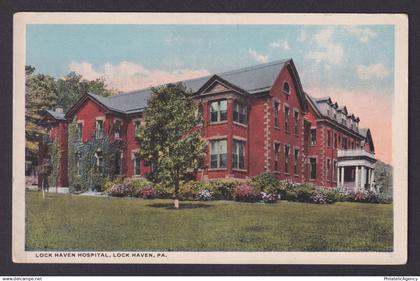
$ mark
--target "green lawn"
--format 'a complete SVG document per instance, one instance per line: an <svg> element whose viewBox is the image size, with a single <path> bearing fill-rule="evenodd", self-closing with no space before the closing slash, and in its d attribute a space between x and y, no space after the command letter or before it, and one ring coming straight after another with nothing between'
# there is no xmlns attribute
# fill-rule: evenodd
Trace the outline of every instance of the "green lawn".
<svg viewBox="0 0 420 281"><path fill-rule="evenodd" d="M49 193L44 200L40 192L26 192L26 250L147 250L192 251L392 251L393 245L392 204L335 203L331 205L320 205L300 203L282 202L274 204L258 204L227 201L195 202L182 202L179 210L172 209L172 200L146 200L126 198L102 198Z"/></svg>

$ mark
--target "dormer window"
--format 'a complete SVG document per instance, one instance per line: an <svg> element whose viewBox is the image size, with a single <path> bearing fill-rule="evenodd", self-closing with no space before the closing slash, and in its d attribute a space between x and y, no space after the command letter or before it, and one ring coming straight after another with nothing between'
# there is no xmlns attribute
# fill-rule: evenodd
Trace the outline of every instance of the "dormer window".
<svg viewBox="0 0 420 281"><path fill-rule="evenodd" d="M285 82L283 83L283 87L282 89L284 93L289 94L290 94L290 87L288 83L289 82Z"/></svg>

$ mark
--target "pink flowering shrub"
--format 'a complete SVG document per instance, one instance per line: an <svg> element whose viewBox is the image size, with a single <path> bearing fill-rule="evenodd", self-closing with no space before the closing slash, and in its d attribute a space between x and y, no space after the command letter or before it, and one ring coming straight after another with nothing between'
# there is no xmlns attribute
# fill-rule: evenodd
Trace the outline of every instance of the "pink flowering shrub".
<svg viewBox="0 0 420 281"><path fill-rule="evenodd" d="M244 185L237 186L237 187L233 189L233 198L237 201L252 202L256 202L259 198L259 197L255 189L251 186L243 184Z"/></svg>
<svg viewBox="0 0 420 281"><path fill-rule="evenodd" d="M156 197L156 193L154 188L152 187L154 186L145 186L139 193L139 197L143 198L144 199L152 199Z"/></svg>

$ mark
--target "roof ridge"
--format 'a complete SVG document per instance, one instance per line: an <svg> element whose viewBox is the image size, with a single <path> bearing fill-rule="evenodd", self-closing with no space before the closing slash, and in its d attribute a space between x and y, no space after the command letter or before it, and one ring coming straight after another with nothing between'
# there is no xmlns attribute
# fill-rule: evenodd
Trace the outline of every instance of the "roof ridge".
<svg viewBox="0 0 420 281"><path fill-rule="evenodd" d="M118 97L123 95L138 94L138 93L143 91L150 90L155 87L158 87L172 83L186 82L189 81L189 82L207 77L211 77L215 75L221 76L222 75L228 76L229 75L241 73L253 70L259 69L278 64L284 63L291 60L291 58L286 58L288 59L282 59L276 60L266 63L262 63L255 65L244 67L237 69L207 75L185 80L179 80L177 81L144 88L136 90L134 90L122 93L107 97L107 98L111 98Z"/></svg>

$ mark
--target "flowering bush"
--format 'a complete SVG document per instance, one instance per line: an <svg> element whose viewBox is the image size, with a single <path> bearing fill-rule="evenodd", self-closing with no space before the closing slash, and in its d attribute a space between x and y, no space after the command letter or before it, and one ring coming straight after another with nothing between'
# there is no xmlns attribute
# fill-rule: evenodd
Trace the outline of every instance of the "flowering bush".
<svg viewBox="0 0 420 281"><path fill-rule="evenodd" d="M200 191L197 196L197 199L200 200L206 201L211 200L212 200L212 196L211 192L207 189L203 189L205 190Z"/></svg>
<svg viewBox="0 0 420 281"><path fill-rule="evenodd" d="M156 184L154 187L156 193L156 197L162 199L169 199L173 197L173 192L170 186L168 186L164 184Z"/></svg>
<svg viewBox="0 0 420 281"><path fill-rule="evenodd" d="M144 188L148 187L153 186L152 183L145 179L133 178L127 178L124 182L131 190L133 196L140 197L140 193Z"/></svg>
<svg viewBox="0 0 420 281"><path fill-rule="evenodd" d="M123 183L123 179L121 178L116 178L113 180L112 180L108 178L109 179L106 179L103 186L103 190L107 193L111 190L112 187L117 184L121 184Z"/></svg>
<svg viewBox="0 0 420 281"><path fill-rule="evenodd" d="M209 188L209 183L191 180L192 181L185 182L181 184L180 189L180 199L183 200L192 200L196 199L198 195L201 191Z"/></svg>
<svg viewBox="0 0 420 281"><path fill-rule="evenodd" d="M265 203L275 203L277 200L277 195L276 195L272 193L260 192L260 196L262 201Z"/></svg>
<svg viewBox="0 0 420 281"><path fill-rule="evenodd" d="M365 193L359 191L359 192L356 193L354 197L354 201L359 202L364 202L366 197Z"/></svg>
<svg viewBox="0 0 420 281"><path fill-rule="evenodd" d="M327 196L319 192L314 192L311 196L312 203L319 204L323 204L332 203L328 201Z"/></svg>
<svg viewBox="0 0 420 281"><path fill-rule="evenodd" d="M110 196L119 197L123 197L127 196L131 194L131 189L125 184L115 184L108 192L108 193Z"/></svg>
<svg viewBox="0 0 420 281"><path fill-rule="evenodd" d="M152 187L154 186L148 186L144 188L138 193L139 197L146 199L152 199L156 197L156 193L154 188Z"/></svg>
<svg viewBox="0 0 420 281"><path fill-rule="evenodd" d="M241 185L233 189L233 195L234 199L238 201L251 202L255 202L258 200L258 196L255 190L252 186L246 185Z"/></svg>

